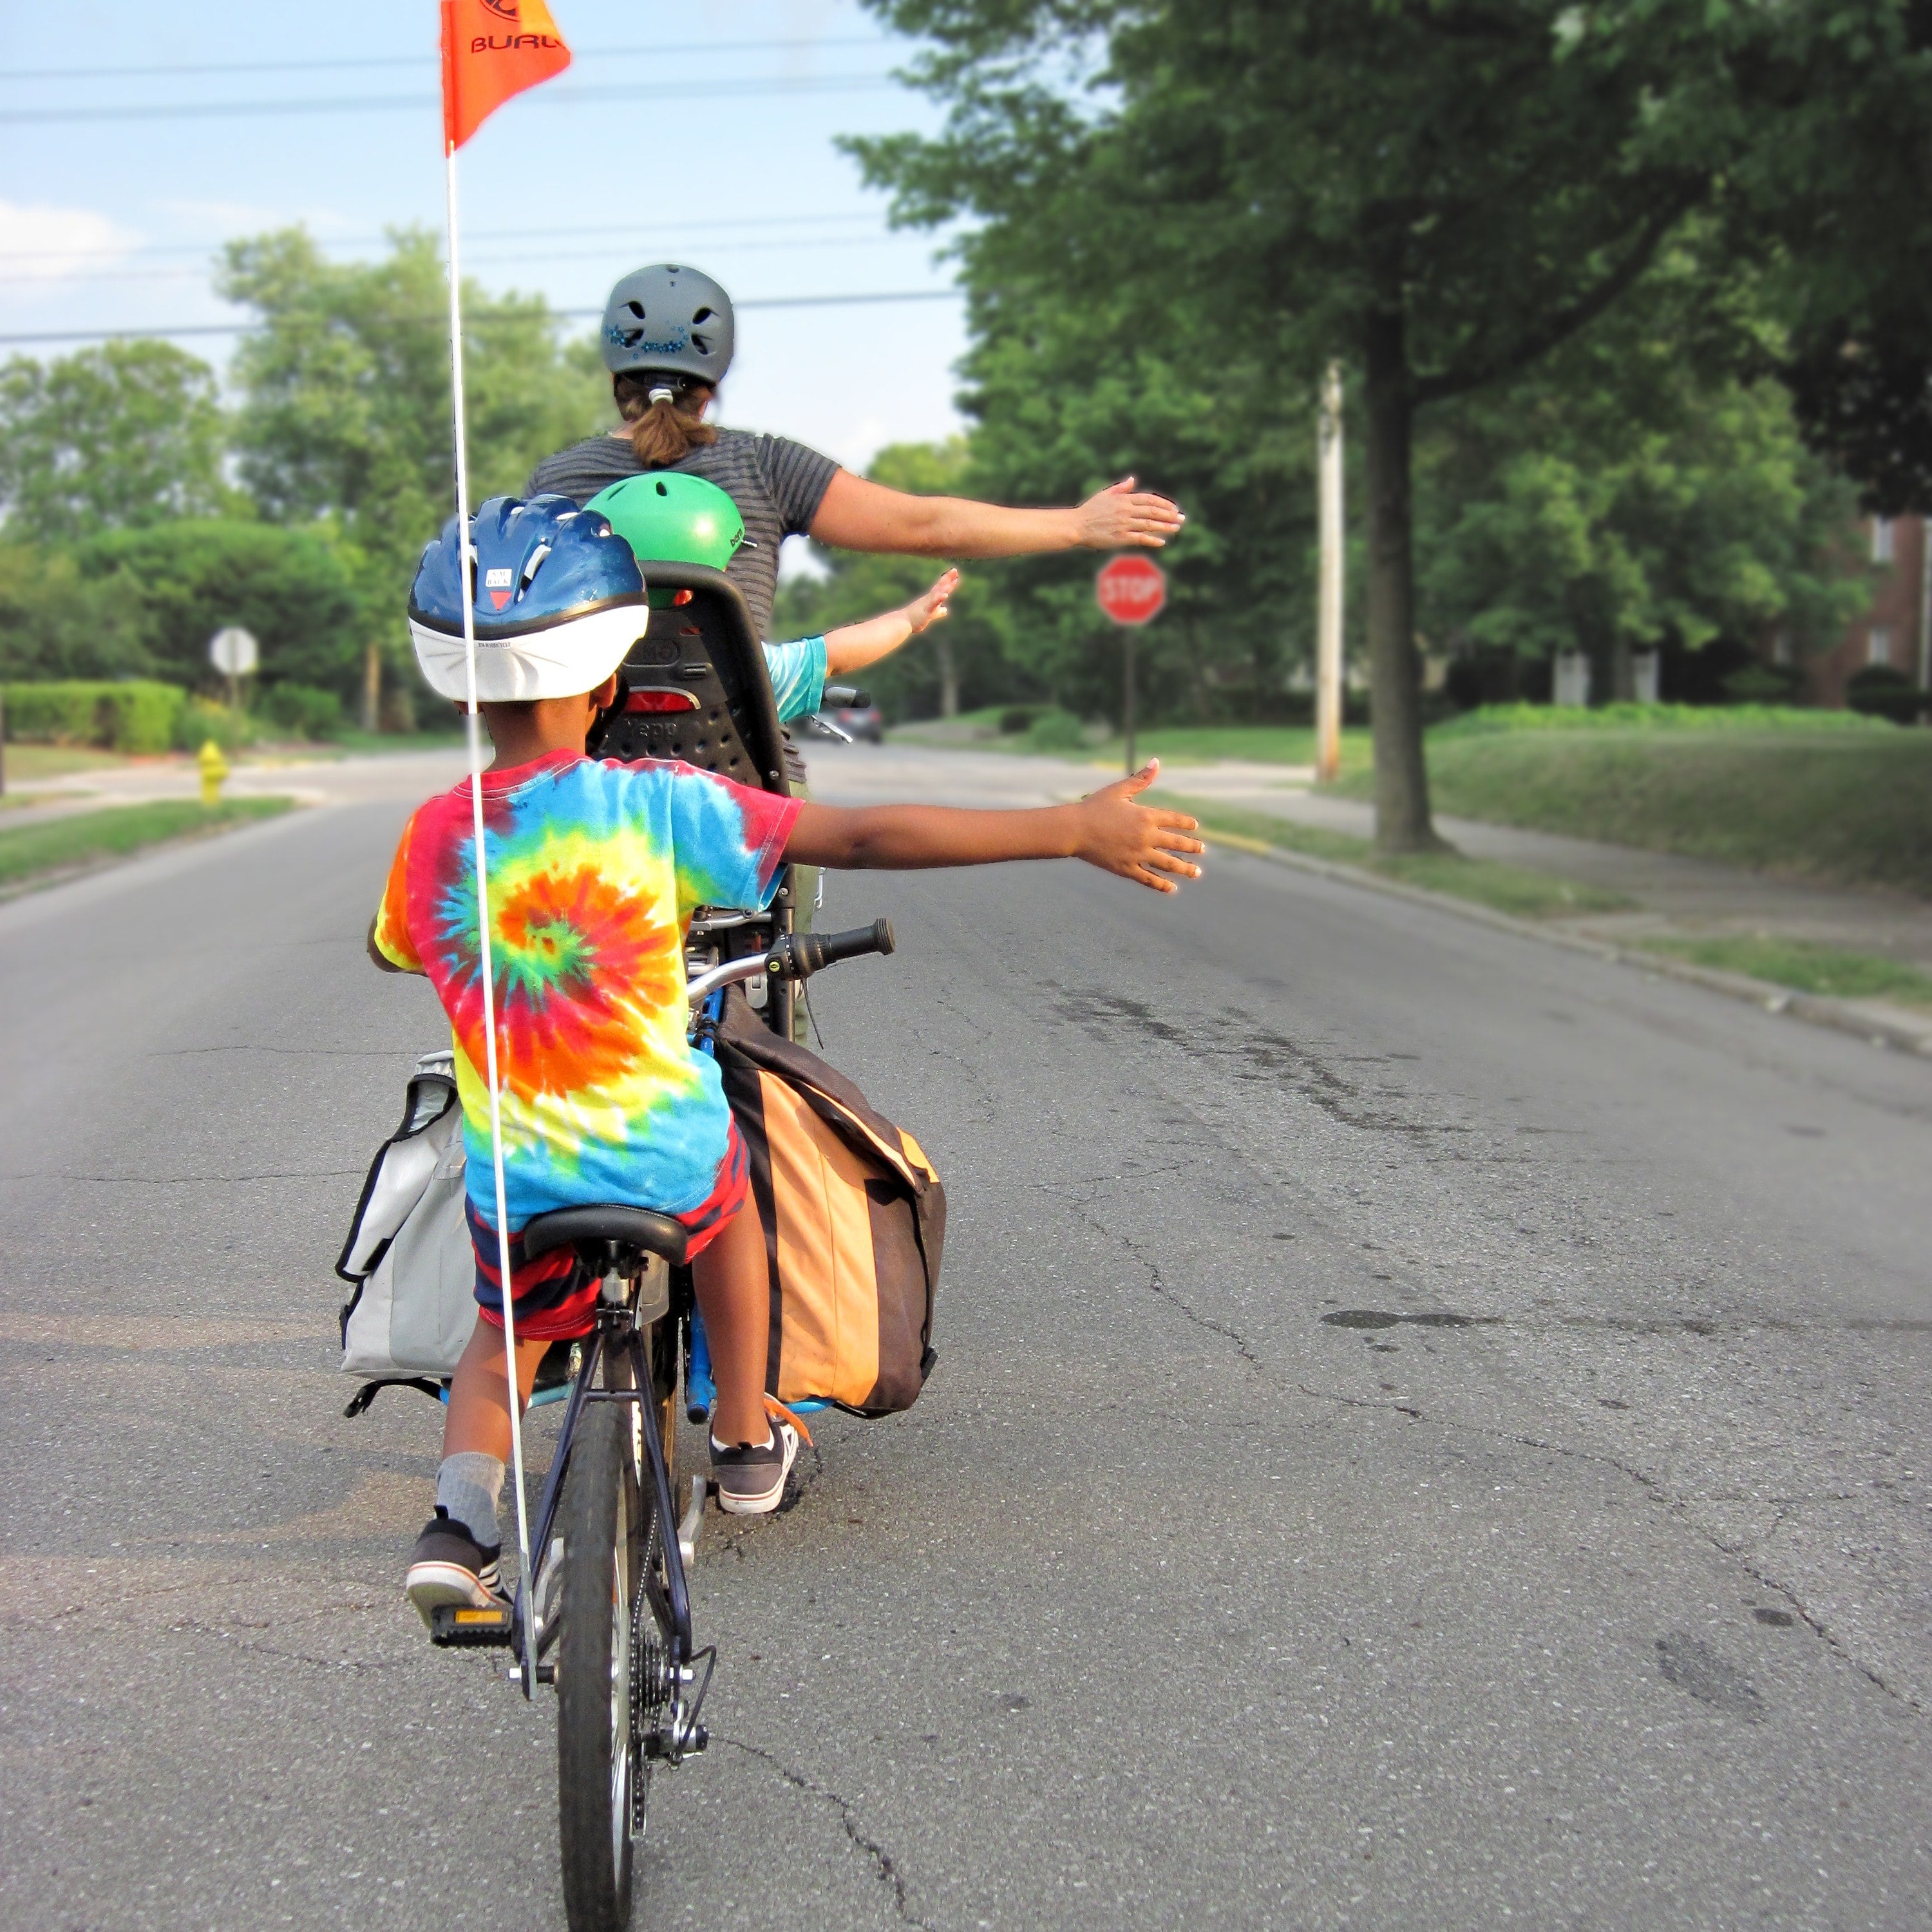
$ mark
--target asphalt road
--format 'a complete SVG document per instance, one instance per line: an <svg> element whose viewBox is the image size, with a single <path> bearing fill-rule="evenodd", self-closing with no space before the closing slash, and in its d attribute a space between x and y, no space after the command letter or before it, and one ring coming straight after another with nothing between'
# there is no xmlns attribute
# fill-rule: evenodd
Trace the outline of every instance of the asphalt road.
<svg viewBox="0 0 1932 1932"><path fill-rule="evenodd" d="M823 1420L794 1508L753 1526L707 1526L695 1580L701 1628L722 1649L709 1756L656 1784L640 1927L1922 1926L1932 1918L1932 1569L1928 1395L1932 1069L1703 993L1226 853L1202 886L1169 902L1073 867L831 881L822 926L891 914L902 950L826 974L815 997L831 1055L934 1155L952 1204L933 1382L908 1417ZM398 1585L431 1492L438 1417L406 1393L344 1420L330 1267L373 1144L392 1126L409 1060L440 1033L426 991L370 970L361 938L398 827L430 762L333 774L328 806L0 908L0 1921L20 1928L558 1926L551 1714L524 1708L482 1659L431 1652ZM820 794L875 791L899 770L856 752L817 762Z"/></svg>

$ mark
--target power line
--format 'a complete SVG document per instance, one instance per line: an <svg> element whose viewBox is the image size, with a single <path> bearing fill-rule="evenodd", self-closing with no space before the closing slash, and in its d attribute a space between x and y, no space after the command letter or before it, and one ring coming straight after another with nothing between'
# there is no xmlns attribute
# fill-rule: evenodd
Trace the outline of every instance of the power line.
<svg viewBox="0 0 1932 1932"><path fill-rule="evenodd" d="M257 320L234 322L22 333L0 334L0 347L25 344L240 334L264 326ZM862 306L959 299L965 292L958 288L754 298L734 302L734 308L739 310ZM544 320L571 320L602 316L600 306L560 308L501 309L466 315L465 330L496 323ZM386 319L414 326L446 326L446 312Z"/></svg>
<svg viewBox="0 0 1932 1932"><path fill-rule="evenodd" d="M408 68L433 71L437 64L436 56L412 55L319 60L290 60L136 65L110 68L17 70L0 75L0 83L189 75ZM745 52L787 52L886 44L879 37L861 35L746 41L695 43L662 46L633 46L573 49L576 60L709 56Z"/></svg>
<svg viewBox="0 0 1932 1932"><path fill-rule="evenodd" d="M350 97L310 97L273 100L143 104L25 110L0 113L0 128L62 122L213 118L329 112L345 114L401 110L421 112L440 106L440 94L424 94ZM780 94L859 92L896 87L900 84L887 74L762 78L683 88L650 104L656 112L688 103ZM638 103L639 89L634 85L539 89L536 99L561 106L612 98Z"/></svg>
<svg viewBox="0 0 1932 1932"><path fill-rule="evenodd" d="M652 227L652 235L702 235L770 227L877 221L878 211L856 210L689 221ZM109 246L0 251L0 263L38 260L80 260L96 256L112 260L161 254L208 254L225 245L226 237L203 242L143 244L122 249ZM470 240L488 242L549 238L563 238L613 236L620 214L608 221L583 226L466 230ZM332 248L379 246L390 239L387 234L313 237L319 246Z"/></svg>
<svg viewBox="0 0 1932 1932"><path fill-rule="evenodd" d="M905 244L914 238L886 234L854 236L812 236L790 239L760 239L747 242L721 242L706 253L712 256L807 248L850 249ZM530 248L508 254L464 254L464 269L503 267L513 268L527 262L555 262L590 260L610 260L619 254L615 243L593 249ZM180 280L198 278L206 272L200 265L185 263L171 267L129 269L90 269L58 277L58 286L88 283Z"/></svg>

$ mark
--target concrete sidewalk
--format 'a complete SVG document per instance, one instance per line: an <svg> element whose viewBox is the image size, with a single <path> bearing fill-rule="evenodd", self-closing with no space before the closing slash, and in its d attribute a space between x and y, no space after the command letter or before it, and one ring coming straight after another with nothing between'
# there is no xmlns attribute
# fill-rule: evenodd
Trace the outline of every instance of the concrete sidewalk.
<svg viewBox="0 0 1932 1932"><path fill-rule="evenodd" d="M406 784L423 783L424 794L454 782L465 768L462 752L413 748L392 753L307 757L297 750L265 755L242 754L233 759L222 790L225 797L288 796L311 805L382 793L400 776ZM0 832L116 806L199 797L200 766L192 754L132 760L121 766L94 767L60 776L10 783L0 816Z"/></svg>

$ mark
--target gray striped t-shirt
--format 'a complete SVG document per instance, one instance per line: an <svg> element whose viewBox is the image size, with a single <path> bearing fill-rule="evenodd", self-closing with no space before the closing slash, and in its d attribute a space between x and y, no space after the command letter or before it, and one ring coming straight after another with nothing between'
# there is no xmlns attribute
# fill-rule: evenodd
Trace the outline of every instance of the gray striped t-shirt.
<svg viewBox="0 0 1932 1932"><path fill-rule="evenodd" d="M694 448L670 468L706 478L730 494L740 511L748 540L733 556L726 574L742 592L760 637L770 632L781 542L785 536L807 534L838 465L829 458L798 442L766 434L721 428L716 444ZM538 463L526 485L525 496L559 493L582 505L610 484L641 472L629 438L607 434L578 443Z"/></svg>

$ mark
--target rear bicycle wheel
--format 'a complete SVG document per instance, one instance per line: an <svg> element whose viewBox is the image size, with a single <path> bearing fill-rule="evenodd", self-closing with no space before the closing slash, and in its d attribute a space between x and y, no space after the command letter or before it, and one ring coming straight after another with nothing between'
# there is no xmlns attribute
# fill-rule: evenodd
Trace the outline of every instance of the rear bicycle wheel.
<svg viewBox="0 0 1932 1932"><path fill-rule="evenodd" d="M640 1767L633 1744L633 1632L652 1508L638 1480L632 1403L602 1402L590 1406L580 1426L560 1513L563 1548L560 1588L561 1624L557 1659L560 1838L566 1918L572 1932L623 1932L632 1920L634 1779Z"/></svg>

